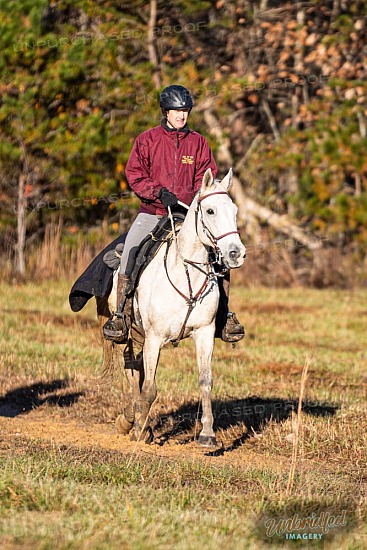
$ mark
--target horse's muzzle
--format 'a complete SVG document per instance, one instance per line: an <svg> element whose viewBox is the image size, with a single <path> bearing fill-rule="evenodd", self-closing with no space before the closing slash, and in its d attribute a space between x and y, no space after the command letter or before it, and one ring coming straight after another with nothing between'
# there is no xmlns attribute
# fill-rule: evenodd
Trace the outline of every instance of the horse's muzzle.
<svg viewBox="0 0 367 550"><path fill-rule="evenodd" d="M242 266L246 257L246 249L243 245L240 247L236 245L229 248L228 256L223 258L224 262L228 268L233 269L237 268Z"/></svg>
<svg viewBox="0 0 367 550"><path fill-rule="evenodd" d="M231 260L237 260L240 256L240 252L236 250L233 250L229 252L229 256Z"/></svg>

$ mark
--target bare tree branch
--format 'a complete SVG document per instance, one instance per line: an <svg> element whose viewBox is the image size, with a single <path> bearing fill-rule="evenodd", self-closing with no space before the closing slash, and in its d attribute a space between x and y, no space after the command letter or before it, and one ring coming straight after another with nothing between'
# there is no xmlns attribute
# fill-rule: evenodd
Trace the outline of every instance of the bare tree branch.
<svg viewBox="0 0 367 550"><path fill-rule="evenodd" d="M362 138L365 138L367 134L366 127L366 125L363 114L360 110L359 112L358 110L357 115L359 126L360 134Z"/></svg>
<svg viewBox="0 0 367 550"><path fill-rule="evenodd" d="M280 134L278 129L276 123L275 119L271 111L268 101L264 98L262 102L263 109L265 113L266 114L274 136L276 140L280 140Z"/></svg>

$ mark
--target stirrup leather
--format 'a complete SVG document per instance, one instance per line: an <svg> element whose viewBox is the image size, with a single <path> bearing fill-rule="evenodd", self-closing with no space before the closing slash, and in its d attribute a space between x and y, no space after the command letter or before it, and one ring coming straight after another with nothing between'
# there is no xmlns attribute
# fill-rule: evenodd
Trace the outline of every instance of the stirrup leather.
<svg viewBox="0 0 367 550"><path fill-rule="evenodd" d="M116 312L112 313L110 317L103 327L103 334L105 339L111 340L117 343L126 343L129 335L131 310L131 298L126 298L125 291L129 283L129 277L119 273L118 276L117 290L116 305Z"/></svg>

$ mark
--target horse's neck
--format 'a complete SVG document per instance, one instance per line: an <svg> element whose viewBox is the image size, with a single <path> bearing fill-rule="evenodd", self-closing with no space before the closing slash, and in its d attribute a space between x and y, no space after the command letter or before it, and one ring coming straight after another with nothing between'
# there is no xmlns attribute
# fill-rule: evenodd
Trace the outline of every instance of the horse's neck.
<svg viewBox="0 0 367 550"><path fill-rule="evenodd" d="M195 208L196 200L194 200L195 204L192 204L187 214L181 229L178 235L178 246L180 255L185 259L198 262L206 262L208 253L206 247L201 242L196 232L195 219Z"/></svg>

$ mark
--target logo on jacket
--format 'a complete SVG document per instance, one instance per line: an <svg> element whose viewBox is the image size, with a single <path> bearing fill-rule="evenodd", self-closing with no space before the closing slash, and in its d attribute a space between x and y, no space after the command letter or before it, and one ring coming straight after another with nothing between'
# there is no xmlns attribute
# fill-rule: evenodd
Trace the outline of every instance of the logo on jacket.
<svg viewBox="0 0 367 550"><path fill-rule="evenodd" d="M189 155L183 155L182 158L182 163L185 164L193 164L194 162L194 157Z"/></svg>

